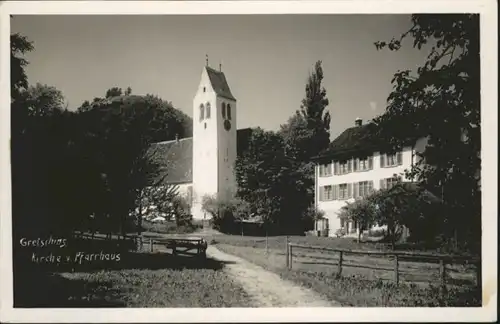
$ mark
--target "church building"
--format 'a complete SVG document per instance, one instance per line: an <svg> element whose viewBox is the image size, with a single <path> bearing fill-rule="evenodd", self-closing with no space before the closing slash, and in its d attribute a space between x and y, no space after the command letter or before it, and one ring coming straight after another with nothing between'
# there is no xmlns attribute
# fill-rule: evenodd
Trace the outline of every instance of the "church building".
<svg viewBox="0 0 500 324"><path fill-rule="evenodd" d="M155 154L161 158L162 169L166 174L166 180L167 184L178 186L180 194L186 197L191 206L191 212L194 219L202 220L210 217L202 208L202 200L204 196L228 197L236 193L237 184L234 169L237 155L244 150L251 132L251 128L237 130L237 100L233 95L223 72L209 67L208 63L202 70L200 82L193 100L193 137L161 142L153 144Z"/></svg>

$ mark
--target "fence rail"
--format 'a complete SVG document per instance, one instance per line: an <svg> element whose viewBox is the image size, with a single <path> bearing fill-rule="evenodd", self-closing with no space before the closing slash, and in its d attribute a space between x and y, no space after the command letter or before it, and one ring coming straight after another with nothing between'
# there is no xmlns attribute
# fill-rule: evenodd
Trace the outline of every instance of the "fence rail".
<svg viewBox="0 0 500 324"><path fill-rule="evenodd" d="M476 278L475 282L477 286L481 286L481 258L473 256L437 254L402 251L370 251L354 250L297 244L293 243L289 243L287 237L285 250L286 260L286 268L292 269L294 253L297 249L302 249L314 251L330 252L338 254L337 265L337 274L342 275L342 269L346 267L356 267L356 265L350 264L346 264L344 258L347 255L364 255L385 258L392 258L393 263L394 282L399 285L400 279L400 261L427 262L435 263L439 264L439 277L441 288L446 288L446 265L455 264L471 264L475 265L475 270ZM388 271L388 268L379 267L374 269Z"/></svg>

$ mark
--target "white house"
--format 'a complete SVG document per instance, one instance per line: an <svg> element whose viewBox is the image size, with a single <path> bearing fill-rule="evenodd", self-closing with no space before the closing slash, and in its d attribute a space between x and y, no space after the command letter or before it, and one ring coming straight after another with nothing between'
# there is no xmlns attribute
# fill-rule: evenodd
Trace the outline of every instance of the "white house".
<svg viewBox="0 0 500 324"><path fill-rule="evenodd" d="M236 192L236 183L234 168L236 157L246 148L251 132L251 128L237 130L236 120L237 114L236 98L232 94L225 76L221 69L216 70L208 66L208 61L206 66L202 70L201 77L193 101L193 137L178 139L156 143L152 147L155 156L160 160L165 177L166 184L178 186L180 194L184 195L190 204L193 218L199 220L208 219L209 215L203 211L201 206L203 196L208 195L228 196Z"/></svg>
<svg viewBox="0 0 500 324"><path fill-rule="evenodd" d="M389 188L396 182L395 175L400 176L403 181L412 181L404 176L405 169L409 169L418 159L417 152L423 152L428 139L421 139L404 148L399 152L389 155L383 152L374 135L375 126L371 123L363 125L359 117L355 122L355 126L347 129L331 142L327 150L317 158L315 170L315 206L317 210L321 210L325 213L325 217L328 221L328 236L334 236L339 229L345 229L347 233L354 233L358 230L356 224L342 221L338 217L340 210L348 202L353 202L355 198L368 196L374 189Z"/></svg>

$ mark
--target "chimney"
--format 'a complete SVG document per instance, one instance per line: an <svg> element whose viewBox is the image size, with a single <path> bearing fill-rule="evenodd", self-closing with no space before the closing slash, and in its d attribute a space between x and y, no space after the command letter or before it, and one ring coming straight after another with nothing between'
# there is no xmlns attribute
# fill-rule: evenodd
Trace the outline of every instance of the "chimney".
<svg viewBox="0 0 500 324"><path fill-rule="evenodd" d="M355 125L358 126L362 126L362 119L360 118L356 118L355 121Z"/></svg>

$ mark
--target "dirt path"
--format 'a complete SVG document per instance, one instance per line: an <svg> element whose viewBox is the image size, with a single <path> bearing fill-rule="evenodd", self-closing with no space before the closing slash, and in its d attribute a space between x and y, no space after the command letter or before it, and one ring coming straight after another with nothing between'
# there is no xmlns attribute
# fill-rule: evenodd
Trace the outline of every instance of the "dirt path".
<svg viewBox="0 0 500 324"><path fill-rule="evenodd" d="M236 281L239 282L249 295L252 297L256 307L325 307L340 306L339 304L326 301L314 292L308 289L298 286L279 277L278 275L268 271L259 266L235 256L222 252L213 246L209 246L207 250L207 256L227 263L223 269Z"/></svg>

